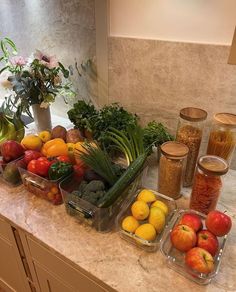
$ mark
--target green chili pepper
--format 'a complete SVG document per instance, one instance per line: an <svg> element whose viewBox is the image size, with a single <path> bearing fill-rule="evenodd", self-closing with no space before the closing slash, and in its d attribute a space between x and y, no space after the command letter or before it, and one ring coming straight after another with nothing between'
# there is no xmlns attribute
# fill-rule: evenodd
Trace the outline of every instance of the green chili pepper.
<svg viewBox="0 0 236 292"><path fill-rule="evenodd" d="M48 175L50 180L57 180L63 177L70 175L73 171L73 167L71 163L59 161L52 164L49 169Z"/></svg>

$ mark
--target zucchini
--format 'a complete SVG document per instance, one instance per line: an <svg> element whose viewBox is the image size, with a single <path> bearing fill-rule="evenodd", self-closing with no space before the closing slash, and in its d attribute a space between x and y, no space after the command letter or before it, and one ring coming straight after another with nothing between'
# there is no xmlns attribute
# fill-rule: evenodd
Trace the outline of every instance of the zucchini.
<svg viewBox="0 0 236 292"><path fill-rule="evenodd" d="M139 155L139 157L131 163L127 169L121 176L117 181L105 194L98 202L98 207L103 208L109 207L112 203L116 201L116 200L122 193L126 188L132 181L141 170L145 162L147 157L147 153L146 153Z"/></svg>

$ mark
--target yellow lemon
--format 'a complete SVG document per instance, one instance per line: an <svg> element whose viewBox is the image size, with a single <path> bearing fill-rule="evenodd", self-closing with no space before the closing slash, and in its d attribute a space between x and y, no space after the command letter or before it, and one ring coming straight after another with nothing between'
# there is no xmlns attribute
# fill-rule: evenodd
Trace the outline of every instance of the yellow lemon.
<svg viewBox="0 0 236 292"><path fill-rule="evenodd" d="M156 200L156 196L155 195L152 191L147 189L143 189L139 194L137 198L138 201L143 201L147 203L150 203L155 201Z"/></svg>
<svg viewBox="0 0 236 292"><path fill-rule="evenodd" d="M26 136L22 139L21 144L28 150L37 150L39 151L41 149L42 145L43 144L41 139L39 139L41 138L35 135L28 135Z"/></svg>
<svg viewBox="0 0 236 292"><path fill-rule="evenodd" d="M51 133L48 131L41 131L38 135L40 138L44 143L50 140L51 138Z"/></svg>
<svg viewBox="0 0 236 292"><path fill-rule="evenodd" d="M150 210L149 219L148 217L148 222L154 226L157 232L158 232L162 231L165 225L165 215L161 208L156 207L152 207Z"/></svg>
<svg viewBox="0 0 236 292"><path fill-rule="evenodd" d="M133 216L138 220L143 220L147 218L149 214L149 209L148 205L145 202L141 201L137 201L133 203L131 207L131 211Z"/></svg>
<svg viewBox="0 0 236 292"><path fill-rule="evenodd" d="M122 229L129 232L134 233L135 231L139 226L139 222L132 216L127 216L127 217L123 219L122 224Z"/></svg>
<svg viewBox="0 0 236 292"><path fill-rule="evenodd" d="M166 217L168 213L168 206L163 202L159 200L157 200L150 206L152 207L156 207L160 208L164 213Z"/></svg>
<svg viewBox="0 0 236 292"><path fill-rule="evenodd" d="M136 235L141 238L146 240L151 241L155 240L156 236L156 231L154 227L152 227L154 226L148 223L146 223L141 225L136 229L135 234Z"/></svg>

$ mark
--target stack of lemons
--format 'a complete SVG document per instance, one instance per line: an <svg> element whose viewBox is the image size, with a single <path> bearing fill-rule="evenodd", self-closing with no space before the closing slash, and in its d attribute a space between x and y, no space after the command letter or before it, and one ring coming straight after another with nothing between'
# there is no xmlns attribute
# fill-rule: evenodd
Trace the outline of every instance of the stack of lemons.
<svg viewBox="0 0 236 292"><path fill-rule="evenodd" d="M139 237L145 240L151 241L155 240L157 234L161 232L165 225L166 217L168 213L168 207L165 203L160 200L156 200L156 196L151 190L143 189L138 195L136 201L132 204L131 209L132 216L128 216L123 219L122 224L122 229L128 232L133 233Z"/></svg>

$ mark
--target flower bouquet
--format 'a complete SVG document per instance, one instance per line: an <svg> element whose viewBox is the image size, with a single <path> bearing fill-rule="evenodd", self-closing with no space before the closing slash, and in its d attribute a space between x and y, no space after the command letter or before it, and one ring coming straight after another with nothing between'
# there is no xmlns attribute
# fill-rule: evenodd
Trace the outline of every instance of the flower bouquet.
<svg viewBox="0 0 236 292"><path fill-rule="evenodd" d="M31 56L28 59L18 55L16 47L12 40L8 38L3 38L0 43L2 52L2 56L0 57L0 61L3 65L0 71L0 75L4 72L7 73L7 80L1 83L10 90L10 94L5 99L6 108L16 111L19 117L20 117L22 113L25 113L31 117L30 107L33 106L34 115L35 117L35 104L38 109L48 109L50 104L53 103L58 95L63 96L65 101L68 97L76 96L72 88L72 82L68 79L72 72L64 67L56 58L55 56L51 56L38 50Z"/></svg>

